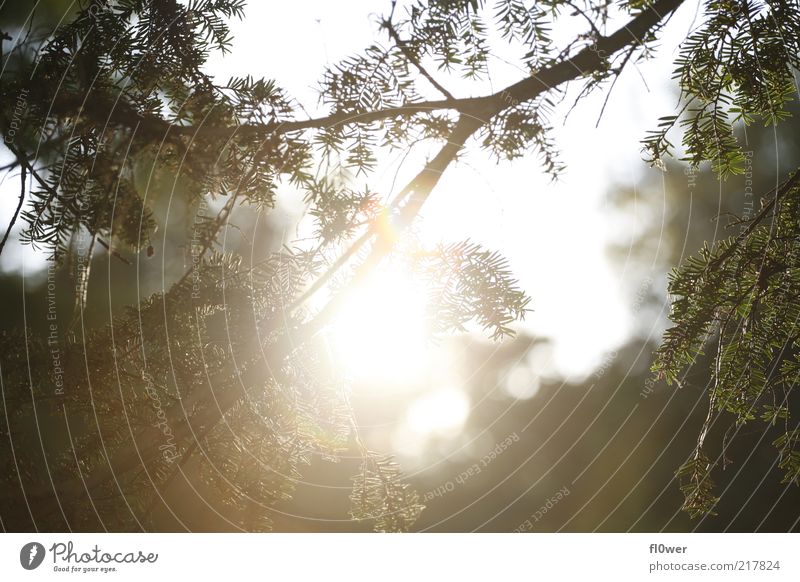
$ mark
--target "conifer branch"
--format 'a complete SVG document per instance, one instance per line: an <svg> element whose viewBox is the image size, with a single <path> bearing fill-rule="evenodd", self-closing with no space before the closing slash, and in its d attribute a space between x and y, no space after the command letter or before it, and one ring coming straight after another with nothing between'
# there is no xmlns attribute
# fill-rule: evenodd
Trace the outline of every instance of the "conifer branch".
<svg viewBox="0 0 800 582"><path fill-rule="evenodd" d="M435 88L449 101L454 101L457 99L435 79L425 68L407 45L400 37L391 21L391 17L381 21L381 26L386 29L390 37L395 43L398 48L403 54L417 69L428 81L431 85Z"/></svg>
<svg viewBox="0 0 800 582"><path fill-rule="evenodd" d="M447 107L461 111L461 131L455 130L435 159L412 180L401 193L415 192L409 204L403 209L399 229L403 230L413 221L430 193L426 188L423 178L433 175L439 176L455 158L457 152L476 131L493 117L506 108L536 97L542 92L592 71L601 66L601 54L611 54L631 42L635 48L640 43L643 36L665 16L675 11L684 0L661 0L615 33L598 41L597 48L587 48L580 52L571 62L574 68L566 67L561 63L485 98L426 103L429 108ZM322 283L330 279L374 234L367 230L332 266L293 307L299 305L320 288ZM338 301L333 305L325 308L319 322L309 326L309 331L318 330L336 308ZM372 254L365 264L375 265L387 251ZM342 123L340 119L333 120L336 116L317 120L321 127L328 123ZM383 112L373 112L377 115L400 114L399 110L388 110ZM358 116L351 119L361 122L366 117ZM466 122L465 117L472 117L472 122ZM279 129L287 131L287 123ZM418 110L411 106L412 113ZM366 119L373 119L369 113ZM364 276L357 276L358 281Z"/></svg>
<svg viewBox="0 0 800 582"><path fill-rule="evenodd" d="M140 124L145 134L228 140L240 136L283 134L312 129L327 129L349 124L368 124L398 117L405 117L420 113L430 113L441 110L451 110L480 118L485 122L504 110L534 99L544 92L603 68L604 60L632 43L638 44L666 17L674 12L685 0L655 0L651 5L611 35L599 37L593 46L585 47L573 56L568 57L492 94L478 97L424 101L359 113L339 112L312 119L253 124L249 123L231 126L195 125L173 124L159 117L140 113L120 99L113 101L95 97L56 96L52 112L64 115L85 115L130 127Z"/></svg>
<svg viewBox="0 0 800 582"><path fill-rule="evenodd" d="M24 203L26 191L26 174L27 170L26 166L21 168L20 183L20 191L19 200L15 210L10 220L2 241L0 241L0 254L1 254L12 230L17 220Z"/></svg>

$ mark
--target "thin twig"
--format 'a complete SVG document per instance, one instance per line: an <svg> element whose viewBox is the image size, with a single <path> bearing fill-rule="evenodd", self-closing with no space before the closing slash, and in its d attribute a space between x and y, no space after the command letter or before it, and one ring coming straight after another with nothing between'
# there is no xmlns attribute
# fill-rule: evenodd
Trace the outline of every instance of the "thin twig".
<svg viewBox="0 0 800 582"><path fill-rule="evenodd" d="M19 161L15 159L15 160L1 167L0 168L0 172L9 170L13 170L18 164L19 166Z"/></svg>
<svg viewBox="0 0 800 582"><path fill-rule="evenodd" d="M217 235L229 217L232 211L239 194L238 188L230 197L214 219L213 223L212 232L208 233L204 238L203 244L198 254L192 258L192 266L184 272L180 279L175 283L178 288L194 271L196 267L195 263L200 261L216 241Z"/></svg>
<svg viewBox="0 0 800 582"><path fill-rule="evenodd" d="M368 227L328 269L319 277L297 298L289 305L289 311L293 311L302 305L317 292L377 233L377 218L369 222ZM400 207L411 192L411 183L403 188L392 200L387 208L389 212ZM421 140L415 140L409 147L400 164L402 165L411 148ZM397 171L391 185L393 191L397 177Z"/></svg>
<svg viewBox="0 0 800 582"><path fill-rule="evenodd" d="M586 20L590 26L594 34L598 37L603 36L599 30L592 19L581 9L572 2L568 0L565 3L569 6L575 10L575 14L582 16Z"/></svg>
<svg viewBox="0 0 800 582"><path fill-rule="evenodd" d="M17 156L18 162L22 169L23 183L23 191L20 196L20 201L15 214L10 224L2 243L0 243L0 252L1 252L11 229L18 216L22 206L24 195L24 178L26 170L38 182L41 187L47 191L51 199L57 198L63 200L56 190L45 181L32 166L25 155L19 150L7 144L9 148ZM119 254L116 250L112 249L108 242L98 235L95 235L98 242L109 251L110 254L127 265L132 265L131 261ZM78 209L69 201L65 201L72 211L77 213Z"/></svg>
<svg viewBox="0 0 800 582"><path fill-rule="evenodd" d="M768 214L781 198L800 182L800 171L798 171L778 189L773 188L769 193L775 192L774 196L752 220L747 228L738 235L731 245L722 253L708 264L708 269L714 268L728 258L742 241L753 232L758 225Z"/></svg>
<svg viewBox="0 0 800 582"><path fill-rule="evenodd" d="M609 101L612 92L626 65L638 47L635 43L627 53L622 62L618 68L613 80L611 86L606 94L604 101L597 119L595 127L598 128L606 107Z"/></svg>
<svg viewBox="0 0 800 582"><path fill-rule="evenodd" d="M10 221L5 234L0 244L0 254L1 254L8 239L12 229L20 213L24 202L26 191L26 175L27 169L23 166L21 170L21 187L18 204L14 213Z"/></svg>
<svg viewBox="0 0 800 582"><path fill-rule="evenodd" d="M118 259L128 265L132 264L130 260L124 257L118 252L114 249L111 248L110 244L101 237L97 236L97 240L110 254Z"/></svg>
<svg viewBox="0 0 800 582"><path fill-rule="evenodd" d="M450 100L455 100L455 96L446 89L429 73L409 47L406 42L401 39L390 20L386 19L381 22L382 27L386 29L389 35L399 49L403 54L434 87L445 97Z"/></svg>
<svg viewBox="0 0 800 582"><path fill-rule="evenodd" d="M439 181L443 172L455 159L466 142L484 123L478 117L462 115L450 135L448 141L439 152L409 183L401 194L410 193L408 200L400 209L394 224L396 237L408 228L419 213L422 207ZM368 277L370 272L391 252L394 242L379 237L368 256L357 268L354 275L348 285L349 289L356 288ZM326 325L345 299L347 292L342 292L334 296L316 316L300 327L300 336L306 339L311 338Z"/></svg>

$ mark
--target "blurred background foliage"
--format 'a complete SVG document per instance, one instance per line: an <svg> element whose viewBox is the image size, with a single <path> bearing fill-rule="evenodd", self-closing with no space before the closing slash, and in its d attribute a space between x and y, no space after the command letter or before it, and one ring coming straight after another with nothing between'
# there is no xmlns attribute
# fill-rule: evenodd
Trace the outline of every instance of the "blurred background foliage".
<svg viewBox="0 0 800 582"><path fill-rule="evenodd" d="M637 326L634 334L585 379L567 381L538 366L546 358L548 338L521 337L494 344L471 338L449 340L448 347L465 380L464 388L472 405L464 425L453 433L431 437L415 455L397 454L426 507L414 529L429 531L775 531L798 530L799 488L781 483L771 436L753 428L737 435L729 453L737 461L716 475L721 498L715 515L693 520L679 510L683 498L675 482L675 471L692 451L707 409L708 362L699 362L681 390L652 382L652 354L667 323L666 273L707 242L737 233L733 218L744 213L744 176L732 176L720 182L707 167L694 175L680 162L668 162L666 172L646 171L633 189L623 183L609 188L606 217L623 225L617 243L608 247L623 280L631 282L627 295ZM125 264L106 254L95 256L83 324L87 329L109 323L111 314L178 279L191 260L183 244L196 209L175 203L188 197L166 195L155 203L154 216L170 218L159 224L160 239L150 259L155 267ZM369 526L342 517L359 458L311 464L292 499L269 513L275 531L362 531ZM796 116L778 130L749 127L746 140L752 156L752 180L757 199L800 162L800 122ZM47 293L44 272L25 278L18 271L0 273L0 328L47 332ZM393 433L408 403L408 395L370 391L369 386L355 386L353 405L363 422L362 438L377 450L393 450ZM194 480L195 491L178 482L166 493L171 512L161 510L157 518L163 530L183 529L174 516L194 531L236 529L214 506L198 507L198 494L213 500L213 492ZM274 250L284 241L288 222L248 211L236 214L225 245ZM43 0L37 4L35 26L52 27L73 9L71 1ZM28 26L29 1L5 1L0 9L3 25ZM63 429L39 423L44 449L63 449L69 440ZM60 290L75 285L68 268L60 269L55 283ZM727 423L715 423L710 439L721 449ZM66 292L58 296L58 311L70 312L74 298ZM242 234L255 232L261 237L256 246ZM789 404L794 415L800 411L797 394ZM40 420L49 414L45 403L38 410ZM151 191L170 192L171 182ZM189 475L198 469L190 463L184 470ZM525 386L508 391L509 381ZM592 293L591 281L587 281L585 293ZM247 510L240 517L247 523Z"/></svg>

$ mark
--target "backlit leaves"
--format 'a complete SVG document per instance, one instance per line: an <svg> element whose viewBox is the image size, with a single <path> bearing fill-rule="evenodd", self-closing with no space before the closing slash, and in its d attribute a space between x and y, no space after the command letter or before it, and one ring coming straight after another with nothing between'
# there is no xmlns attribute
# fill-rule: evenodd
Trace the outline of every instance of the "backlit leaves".
<svg viewBox="0 0 800 582"><path fill-rule="evenodd" d="M674 324L665 334L653 367L654 371L671 383L678 382L709 345L713 345L712 386L709 391L711 409L693 457L680 471L686 500L685 508L693 517L709 511L715 503L710 475L719 461L707 453L706 436L713 414L728 413L736 426L759 421L781 433L775 441L785 482L797 483L800 470L800 456L797 449L797 420L790 415L787 403L800 377L800 189L797 174L780 188L771 204L774 210L766 220L754 223L739 235L720 242L685 261L671 276L669 290L673 298L670 316Z"/></svg>

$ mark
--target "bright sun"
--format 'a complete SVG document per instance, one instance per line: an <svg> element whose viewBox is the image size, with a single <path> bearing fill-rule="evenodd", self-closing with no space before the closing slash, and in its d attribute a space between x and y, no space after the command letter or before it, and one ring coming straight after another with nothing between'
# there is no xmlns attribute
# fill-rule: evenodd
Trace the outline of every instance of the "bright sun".
<svg viewBox="0 0 800 582"><path fill-rule="evenodd" d="M396 265L389 264L374 272L371 280L351 293L335 320L330 337L334 354L354 381L354 386L369 389L368 397L380 399L389 392L403 397L391 400L397 407L397 421L392 438L396 452L417 458L426 448L430 438L439 437L451 438L459 433L470 412L470 400L457 383L457 371L452 369L442 352L430 343L427 314L427 289L407 271Z"/></svg>
<svg viewBox="0 0 800 582"><path fill-rule="evenodd" d="M333 327L332 340L334 352L349 374L358 380L377 382L399 387L422 380L428 359L426 355L428 338L426 318L426 289L405 270L395 265L387 265L374 273L370 280L350 294L335 320Z"/></svg>

